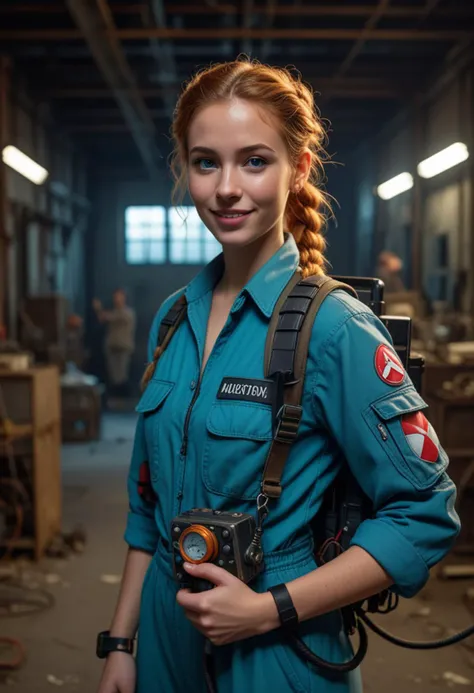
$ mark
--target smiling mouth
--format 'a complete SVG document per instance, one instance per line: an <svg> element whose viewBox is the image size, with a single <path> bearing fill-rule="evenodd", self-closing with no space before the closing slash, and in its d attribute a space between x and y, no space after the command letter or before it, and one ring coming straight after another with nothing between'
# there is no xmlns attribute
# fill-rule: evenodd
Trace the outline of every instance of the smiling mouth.
<svg viewBox="0 0 474 693"><path fill-rule="evenodd" d="M253 211L251 210L247 211L235 212L221 212L213 210L212 209L212 213L217 216L223 218L237 218L245 216L251 213Z"/></svg>

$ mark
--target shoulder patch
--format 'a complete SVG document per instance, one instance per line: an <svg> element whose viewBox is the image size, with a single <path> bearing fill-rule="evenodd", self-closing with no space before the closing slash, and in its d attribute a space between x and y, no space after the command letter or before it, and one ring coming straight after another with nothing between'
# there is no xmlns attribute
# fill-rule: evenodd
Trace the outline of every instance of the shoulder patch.
<svg viewBox="0 0 474 693"><path fill-rule="evenodd" d="M400 385L405 379L406 372L398 356L393 349L384 344L380 344L377 349L375 355L375 367L377 374L381 380L389 385L396 386Z"/></svg>
<svg viewBox="0 0 474 693"><path fill-rule="evenodd" d="M422 412L416 412L403 416L401 425L407 441L413 452L422 460L430 463L434 463L438 460L439 454L439 441L433 428Z"/></svg>

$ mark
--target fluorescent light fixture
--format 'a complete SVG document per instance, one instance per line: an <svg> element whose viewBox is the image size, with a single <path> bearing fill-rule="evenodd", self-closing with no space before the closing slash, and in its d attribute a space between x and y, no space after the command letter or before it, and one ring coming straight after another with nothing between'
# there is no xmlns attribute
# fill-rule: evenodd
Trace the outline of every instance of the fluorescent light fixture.
<svg viewBox="0 0 474 693"><path fill-rule="evenodd" d="M431 178L448 169L466 160L469 156L469 152L467 146L461 142L457 142L419 163L417 169L419 175L424 178Z"/></svg>
<svg viewBox="0 0 474 693"><path fill-rule="evenodd" d="M384 200L390 199L412 188L413 186L413 177L409 172L404 172L383 183L377 187L377 193L380 198Z"/></svg>
<svg viewBox="0 0 474 693"><path fill-rule="evenodd" d="M14 146L8 145L3 149L2 154L3 162L35 184L40 185L45 181L48 175L48 171Z"/></svg>

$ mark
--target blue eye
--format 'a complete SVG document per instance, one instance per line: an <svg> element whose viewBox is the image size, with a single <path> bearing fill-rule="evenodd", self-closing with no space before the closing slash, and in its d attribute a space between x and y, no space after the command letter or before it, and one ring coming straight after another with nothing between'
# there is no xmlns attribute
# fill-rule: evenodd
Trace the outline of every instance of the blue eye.
<svg viewBox="0 0 474 693"><path fill-rule="evenodd" d="M209 159L202 158L197 160L194 163L199 166L200 170L207 170L211 169L214 165L213 161Z"/></svg>
<svg viewBox="0 0 474 693"><path fill-rule="evenodd" d="M248 159L247 163L248 165L249 163L252 168L261 168L266 165L267 162L262 158L260 157L252 157Z"/></svg>

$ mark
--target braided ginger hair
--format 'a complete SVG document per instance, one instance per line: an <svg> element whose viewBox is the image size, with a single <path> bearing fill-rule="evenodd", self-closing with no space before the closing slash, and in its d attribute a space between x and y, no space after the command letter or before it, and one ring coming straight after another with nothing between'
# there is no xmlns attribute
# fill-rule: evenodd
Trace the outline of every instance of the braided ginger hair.
<svg viewBox="0 0 474 693"><path fill-rule="evenodd" d="M285 213L285 227L294 236L300 255L300 266L303 277L324 273L326 266L324 254L326 243L322 232L326 222L326 213L330 211L328 196L319 188L324 177L323 166L325 132L320 119L316 113L312 91L299 79L283 68L269 66L246 59L214 65L197 73L185 87L176 105L172 128L174 147L171 163L171 169L175 179L174 195L185 192L187 180L187 164L188 160L187 135L191 123L198 110L216 102L238 98L259 104L272 113L281 124L281 134L285 142L291 162L296 163L302 152L308 149L312 157L310 176L298 193L290 192ZM161 348L157 348L142 380L144 386L152 376L157 362L161 354Z"/></svg>

